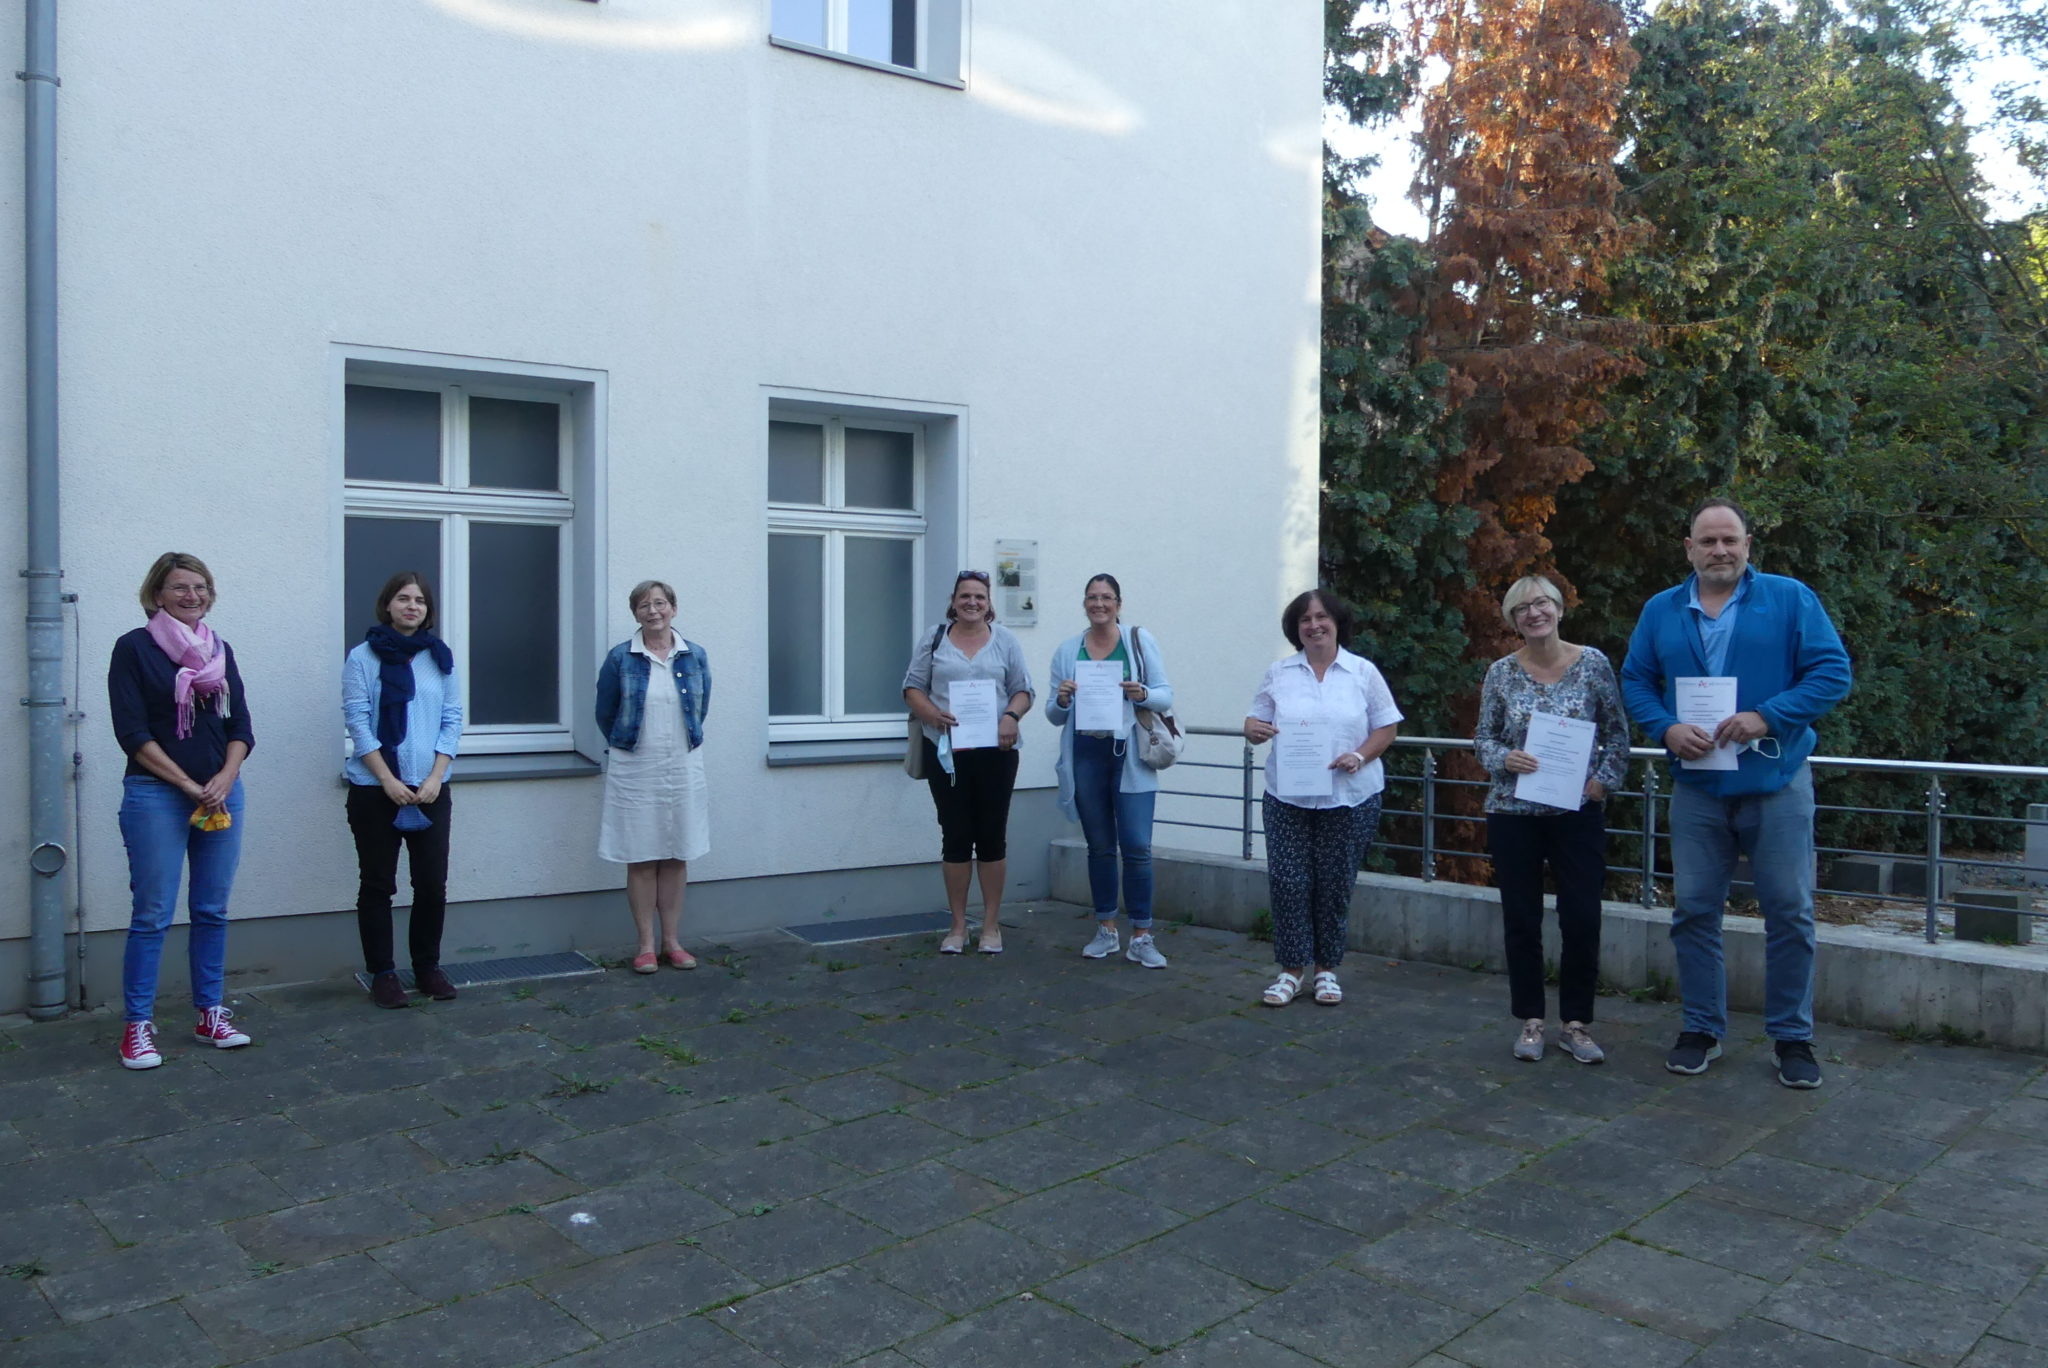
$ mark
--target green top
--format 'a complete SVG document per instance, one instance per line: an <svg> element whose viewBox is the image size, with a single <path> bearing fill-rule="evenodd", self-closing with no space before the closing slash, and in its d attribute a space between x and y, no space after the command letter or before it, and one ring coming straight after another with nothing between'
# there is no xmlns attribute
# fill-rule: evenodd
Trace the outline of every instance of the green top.
<svg viewBox="0 0 2048 1368"><path fill-rule="evenodd" d="M1125 679L1129 681L1134 679L1130 658L1120 635L1116 645L1108 655L1099 658L1106 661L1113 660L1123 662ZM1089 654L1085 634L1078 649L1078 655L1080 659L1096 660Z"/></svg>

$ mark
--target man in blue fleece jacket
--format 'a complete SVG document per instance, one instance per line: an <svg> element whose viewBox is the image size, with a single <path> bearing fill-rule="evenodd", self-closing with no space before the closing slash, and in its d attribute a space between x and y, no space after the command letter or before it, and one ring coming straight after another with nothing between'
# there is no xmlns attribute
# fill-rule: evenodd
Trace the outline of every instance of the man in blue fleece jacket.
<svg viewBox="0 0 2048 1368"><path fill-rule="evenodd" d="M1739 855L1749 856L1766 927L1765 1023L1774 1044L1779 1081L1790 1088L1817 1088L1822 1077L1812 1049L1812 1010L1815 975L1813 782L1808 759L1815 747L1814 723L1849 694L1852 670L1841 640L1814 591L1796 580L1751 569L1749 519L1733 500L1712 497L1695 509L1684 546L1694 574L1646 602L1630 642L1620 681L1627 709L1637 726L1680 761L1699 760L1724 743L1741 747L1734 770L1674 767L1668 820L1675 879L1675 904L1671 933L1683 1002L1683 1028L1666 1061L1671 1072L1700 1075L1721 1052L1727 1013L1721 925L1732 874ZM1675 693L1680 678L1734 676L1737 710L1710 729L1678 720Z"/></svg>

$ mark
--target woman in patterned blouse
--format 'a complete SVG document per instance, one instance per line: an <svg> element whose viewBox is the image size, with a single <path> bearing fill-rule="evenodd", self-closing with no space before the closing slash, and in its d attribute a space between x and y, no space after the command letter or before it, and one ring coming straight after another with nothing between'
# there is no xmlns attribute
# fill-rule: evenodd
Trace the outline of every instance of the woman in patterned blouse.
<svg viewBox="0 0 2048 1368"><path fill-rule="evenodd" d="M1560 1046L1581 1063L1600 1064L1605 1054L1588 1033L1596 992L1606 840L1604 797L1623 779L1628 759L1627 721L1612 666L1599 649L1570 643L1559 635L1564 597L1550 579L1534 574L1516 581L1502 600L1502 616L1524 641L1519 650L1495 662L1486 674L1475 741L1476 754L1493 779L1486 800L1489 851L1501 900L1512 1013L1523 1022L1512 1053L1524 1061L1541 1060L1545 1044L1546 1004L1542 939L1544 866L1547 862L1556 884L1561 950L1559 977ZM1515 797L1516 776L1538 771L1539 760L1523 748L1533 712L1594 722L1597 735L1579 806L1570 810Z"/></svg>

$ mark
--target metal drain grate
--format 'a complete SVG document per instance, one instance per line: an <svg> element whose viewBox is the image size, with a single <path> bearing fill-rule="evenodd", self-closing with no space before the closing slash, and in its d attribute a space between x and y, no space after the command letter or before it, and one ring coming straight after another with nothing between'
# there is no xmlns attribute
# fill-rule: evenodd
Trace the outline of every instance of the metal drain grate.
<svg viewBox="0 0 2048 1368"><path fill-rule="evenodd" d="M944 911L927 912L823 922L783 927L784 931L809 944L824 946L910 935L940 932L950 926L950 915Z"/></svg>
<svg viewBox="0 0 2048 1368"><path fill-rule="evenodd" d="M457 989L519 981L579 977L601 974L604 968L580 952L568 951L540 955L515 957L442 965ZM409 991L416 990L415 976L408 967L397 971L404 987ZM367 992L371 976L359 971L354 977Z"/></svg>

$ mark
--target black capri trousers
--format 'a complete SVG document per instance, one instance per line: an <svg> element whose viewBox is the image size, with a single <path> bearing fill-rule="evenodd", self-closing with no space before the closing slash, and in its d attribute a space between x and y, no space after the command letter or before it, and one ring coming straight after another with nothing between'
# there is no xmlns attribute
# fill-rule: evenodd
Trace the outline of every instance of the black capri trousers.
<svg viewBox="0 0 2048 1368"><path fill-rule="evenodd" d="M955 771L950 777L940 765L935 744L928 738L923 741L925 773L942 833L942 861L946 863L989 862L1005 860L1007 818L1019 764L1017 749L981 748L952 752Z"/></svg>

